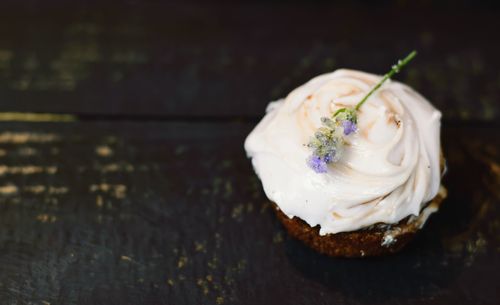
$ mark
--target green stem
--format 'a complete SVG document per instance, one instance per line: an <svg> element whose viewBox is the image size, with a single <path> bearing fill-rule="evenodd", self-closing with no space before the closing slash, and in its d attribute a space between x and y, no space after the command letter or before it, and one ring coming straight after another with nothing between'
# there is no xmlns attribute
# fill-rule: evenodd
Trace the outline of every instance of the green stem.
<svg viewBox="0 0 500 305"><path fill-rule="evenodd" d="M399 72L401 68L402 68L409 62L417 55L417 52L414 50L407 56L402 60L399 60L397 64L393 66L391 70L386 74L384 76L380 82L376 84L360 102L355 106L355 110L357 111L377 89L379 89L385 81L389 79L395 74Z"/></svg>

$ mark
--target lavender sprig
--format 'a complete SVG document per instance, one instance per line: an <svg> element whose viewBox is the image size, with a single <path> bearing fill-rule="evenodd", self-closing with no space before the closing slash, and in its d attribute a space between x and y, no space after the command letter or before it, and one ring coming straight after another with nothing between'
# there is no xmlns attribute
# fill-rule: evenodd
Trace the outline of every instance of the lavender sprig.
<svg viewBox="0 0 500 305"><path fill-rule="evenodd" d="M414 49L409 55L402 60L399 60L396 65L393 65L390 71L386 74L384 76L380 82L374 86L366 96L355 106L355 110L358 110L374 92L381 87L383 83L397 73L399 73L401 69L417 55L417 53Z"/></svg>
<svg viewBox="0 0 500 305"><path fill-rule="evenodd" d="M357 112L361 106L365 103L372 94L382 86L384 82L400 71L403 67L415 57L418 52L412 51L409 55L392 66L391 70L383 76L383 78L371 89L355 107L351 108L342 108L336 111L331 118L326 117L322 117L321 120L323 126L318 129L307 145L313 151L311 156L307 160L307 165L317 173L327 173L327 164L337 162L341 157L345 143L345 137L357 131Z"/></svg>

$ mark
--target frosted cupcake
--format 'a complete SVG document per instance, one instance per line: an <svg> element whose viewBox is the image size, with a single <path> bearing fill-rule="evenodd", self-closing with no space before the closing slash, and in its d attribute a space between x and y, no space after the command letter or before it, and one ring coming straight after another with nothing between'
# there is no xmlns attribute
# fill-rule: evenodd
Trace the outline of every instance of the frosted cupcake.
<svg viewBox="0 0 500 305"><path fill-rule="evenodd" d="M441 185L441 177L444 163L440 147L440 125L441 113L423 97L406 85L389 79L417 54L413 52L383 77L362 72L343 69L316 77L293 91L283 100L271 103L267 109L267 114L246 139L245 148L260 179L267 197L275 204L277 215L290 234L320 252L334 256L354 257L379 255L398 251L422 228L430 215L437 210L441 202L446 196L446 190Z"/></svg>

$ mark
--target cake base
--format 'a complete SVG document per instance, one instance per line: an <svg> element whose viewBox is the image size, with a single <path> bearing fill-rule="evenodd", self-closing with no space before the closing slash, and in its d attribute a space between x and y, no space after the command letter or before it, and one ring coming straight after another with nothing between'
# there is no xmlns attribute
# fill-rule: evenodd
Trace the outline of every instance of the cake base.
<svg viewBox="0 0 500 305"><path fill-rule="evenodd" d="M338 257L354 257L377 256L386 255L400 251L415 235L424 224L430 214L439 207L442 201L446 196L446 189L442 186L437 196L423 209L418 217L410 216L402 220L396 224L386 224L380 223L360 230L349 232L342 232L334 234L327 234L322 237L319 233L319 226L312 227L297 217L291 218L287 217L275 204L275 210L278 217L291 236L301 241L318 252L331 256Z"/></svg>

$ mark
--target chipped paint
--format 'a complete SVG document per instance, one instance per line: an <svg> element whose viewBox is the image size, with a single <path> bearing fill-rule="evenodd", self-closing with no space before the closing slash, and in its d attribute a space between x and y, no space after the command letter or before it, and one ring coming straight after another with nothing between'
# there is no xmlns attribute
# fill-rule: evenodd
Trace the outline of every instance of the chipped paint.
<svg viewBox="0 0 500 305"><path fill-rule="evenodd" d="M38 154L38 152L35 148L26 146L27 147L20 147L18 150L18 155L25 157L29 157L34 156Z"/></svg>
<svg viewBox="0 0 500 305"><path fill-rule="evenodd" d="M132 164L128 163L113 163L109 164L99 165L95 167L95 170L99 171L102 173L123 172L132 172L134 171L134 167Z"/></svg>
<svg viewBox="0 0 500 305"><path fill-rule="evenodd" d="M58 187L52 186L50 186L48 192L51 194L64 194L68 192L69 191L68 187L62 186Z"/></svg>
<svg viewBox="0 0 500 305"><path fill-rule="evenodd" d="M39 194L45 191L45 186L41 185L36 185L32 186L28 186L24 187L24 191L33 193L38 194Z"/></svg>
<svg viewBox="0 0 500 305"><path fill-rule="evenodd" d="M0 143L12 143L16 144L33 143L47 143L59 141L60 137L58 135L51 133L41 133L19 132L15 132L8 131L0 133Z"/></svg>
<svg viewBox="0 0 500 305"><path fill-rule="evenodd" d="M68 193L69 190L68 187L62 186L48 186L48 187L44 185L30 185L23 187L23 191L29 193L40 194L45 192L46 193L54 195L60 195Z"/></svg>
<svg viewBox="0 0 500 305"><path fill-rule="evenodd" d="M76 117L72 115L66 114L39 113L12 112L0 112L0 121L12 121L35 122L72 122L76 121Z"/></svg>
<svg viewBox="0 0 500 305"><path fill-rule="evenodd" d="M0 186L0 194L3 195L10 195L14 194L18 192L18 190L17 186L11 184L9 185Z"/></svg>
<svg viewBox="0 0 500 305"><path fill-rule="evenodd" d="M17 174L26 175L30 175L40 173L54 174L58 171L56 166L46 166L46 167L31 165L18 166L14 166L0 165L0 176L11 174L15 175Z"/></svg>

